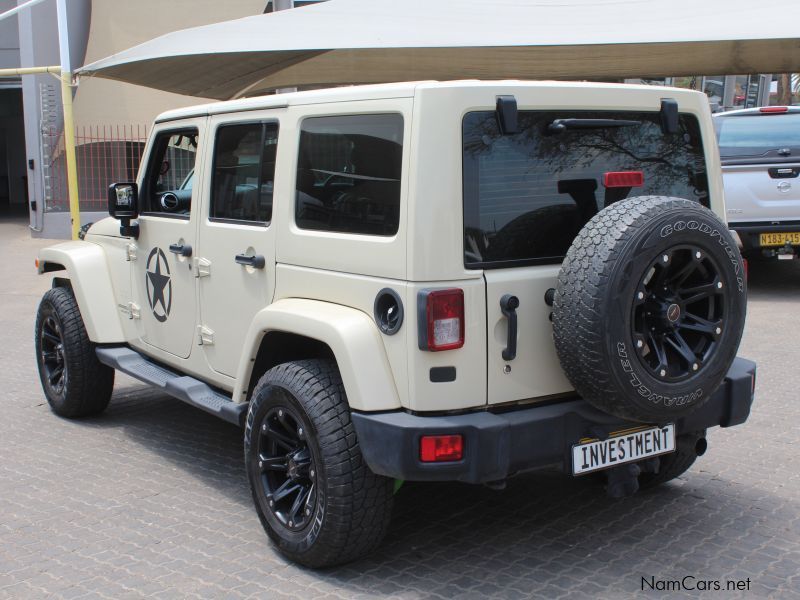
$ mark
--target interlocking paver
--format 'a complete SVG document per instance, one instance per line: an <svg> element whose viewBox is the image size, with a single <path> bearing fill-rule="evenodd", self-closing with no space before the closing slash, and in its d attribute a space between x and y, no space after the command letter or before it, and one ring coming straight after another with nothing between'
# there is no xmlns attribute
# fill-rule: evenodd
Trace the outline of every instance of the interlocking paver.
<svg viewBox="0 0 800 600"><path fill-rule="evenodd" d="M68 422L50 413L39 386L33 358L32 328L38 299L50 283L32 270L36 250L49 242L30 239L24 223L0 222L0 388L4 395L0 425L0 598L347 598L640 598L642 577L668 580L690 575L703 579L751 579L750 591L702 597L800 598L800 469L795 461L800 435L798 344L800 337L800 264L752 264L749 317L741 353L759 362L758 397L750 421L743 427L709 432L709 451L687 475L665 487L619 501L607 499L599 483L551 474L533 474L511 480L505 492L457 484L405 484L397 496L394 522L384 545L368 559L338 569L314 572L287 563L270 545L253 510L242 462L241 431L120 375L110 408L98 418ZM643 597L697 597L699 592L646 592Z"/></svg>

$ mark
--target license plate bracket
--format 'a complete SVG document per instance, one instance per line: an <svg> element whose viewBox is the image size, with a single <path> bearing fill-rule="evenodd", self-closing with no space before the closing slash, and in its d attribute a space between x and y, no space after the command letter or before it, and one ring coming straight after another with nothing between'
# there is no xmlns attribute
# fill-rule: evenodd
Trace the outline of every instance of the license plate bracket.
<svg viewBox="0 0 800 600"><path fill-rule="evenodd" d="M662 427L653 427L631 431L619 432L610 436L605 440L593 440L583 441L572 446L572 466L573 476L581 475L673 452L675 451L675 424L668 424Z"/></svg>

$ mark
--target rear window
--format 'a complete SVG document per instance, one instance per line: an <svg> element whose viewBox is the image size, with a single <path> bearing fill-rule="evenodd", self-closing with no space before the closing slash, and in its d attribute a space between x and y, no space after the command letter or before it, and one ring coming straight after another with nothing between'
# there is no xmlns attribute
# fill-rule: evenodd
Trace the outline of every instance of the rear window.
<svg viewBox="0 0 800 600"><path fill-rule="evenodd" d="M574 238L586 222L602 208L629 195L667 195L696 200L708 206L708 188L701 133L695 116L681 114L679 134L663 134L659 112L561 111L520 111L518 117L520 132L513 135L501 135L494 110L468 113L463 120L464 247L466 267L491 268L561 261ZM641 171L644 176L644 186L632 188L603 188L603 174L621 171ZM567 127L559 133L551 133L549 125L563 119L596 119L624 121L624 126Z"/></svg>
<svg viewBox="0 0 800 600"><path fill-rule="evenodd" d="M772 153L778 155L779 151L787 149L794 155L800 154L800 113L790 113L788 114L772 114L745 116L716 117L714 120L720 148L720 155L725 157L748 156L760 156Z"/></svg>

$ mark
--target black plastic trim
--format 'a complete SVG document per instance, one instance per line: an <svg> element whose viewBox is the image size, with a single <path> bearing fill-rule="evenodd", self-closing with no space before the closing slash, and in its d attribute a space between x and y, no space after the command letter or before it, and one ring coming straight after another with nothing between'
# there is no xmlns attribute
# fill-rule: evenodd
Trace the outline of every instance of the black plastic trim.
<svg viewBox="0 0 800 600"><path fill-rule="evenodd" d="M444 383L456 381L457 371L455 366L447 366L445 367L433 367L430 369L429 376L431 382L436 383Z"/></svg>
<svg viewBox="0 0 800 600"><path fill-rule="evenodd" d="M401 299L398 293L394 290L390 288L383 288L377 293L373 307L373 317L379 329L383 334L391 336L397 333L401 328L404 321L404 307ZM382 299L387 296L391 297L397 307L399 315L397 322L392 328L382 317L382 310L380 306Z"/></svg>
<svg viewBox="0 0 800 600"><path fill-rule="evenodd" d="M519 472L551 467L571 473L571 447L585 437L596 437L596 431L612 432L635 427L636 423L621 420L596 409L580 398L541 406L535 406L495 414L486 410L458 415L422 416L399 411L376 414L352 412L351 416L365 461L375 473L395 478L416 481L460 481L476 483L500 480ZM700 409L675 421L677 434L701 431L715 426L728 427L744 423L748 417L753 400L752 389L756 366L751 360L736 358L724 382ZM441 435L460 434L464 436L464 460L451 463L422 463L419 459L419 440L422 435Z"/></svg>

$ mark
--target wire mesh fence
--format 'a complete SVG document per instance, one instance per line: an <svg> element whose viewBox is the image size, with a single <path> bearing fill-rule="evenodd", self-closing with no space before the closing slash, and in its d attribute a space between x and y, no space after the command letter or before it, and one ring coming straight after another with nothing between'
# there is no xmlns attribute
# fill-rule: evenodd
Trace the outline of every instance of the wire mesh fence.
<svg viewBox="0 0 800 600"><path fill-rule="evenodd" d="M121 181L134 181L136 177L147 136L147 125L114 125L110 126L76 126L76 155L80 209L86 211L105 211L107 206L107 190L110 183ZM45 210L49 212L69 211L69 204L63 131L61 127L49 125L42 127L42 156L45 178Z"/></svg>

